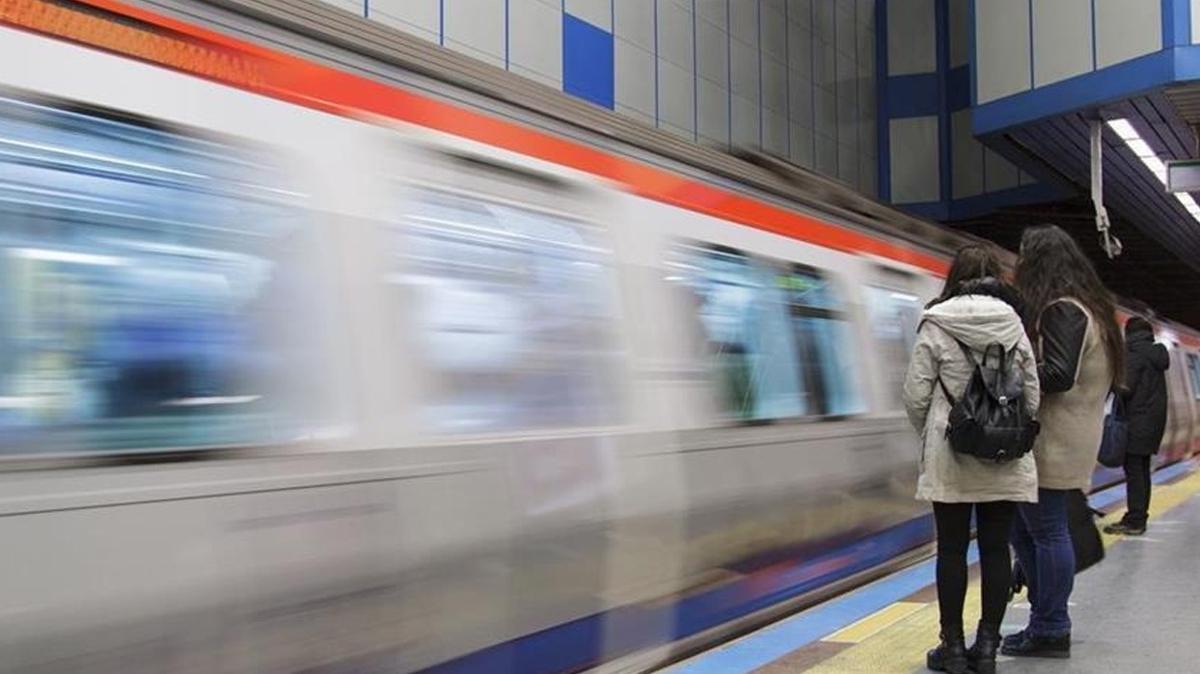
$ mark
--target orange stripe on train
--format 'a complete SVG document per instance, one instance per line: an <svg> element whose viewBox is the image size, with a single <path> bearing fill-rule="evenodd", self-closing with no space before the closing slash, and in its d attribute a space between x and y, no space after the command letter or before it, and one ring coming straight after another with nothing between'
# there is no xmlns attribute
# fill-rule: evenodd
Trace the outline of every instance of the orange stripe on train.
<svg viewBox="0 0 1200 674"><path fill-rule="evenodd" d="M902 262L940 275L949 268L945 259L722 189L524 126L367 79L111 0L83 0L56 4L41 0L0 0L0 22L131 57L286 101L340 115L364 118L379 116L423 126L562 165L614 181L632 193L686 209L845 252L870 254Z"/></svg>

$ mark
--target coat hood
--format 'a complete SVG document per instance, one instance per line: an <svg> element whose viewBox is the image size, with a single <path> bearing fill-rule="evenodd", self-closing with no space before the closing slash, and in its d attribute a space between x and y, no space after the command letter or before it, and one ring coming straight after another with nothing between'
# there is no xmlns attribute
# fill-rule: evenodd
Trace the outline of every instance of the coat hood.
<svg viewBox="0 0 1200 674"><path fill-rule="evenodd" d="M924 312L923 320L936 324L953 337L976 351L984 351L990 344L1000 343L1007 351L1017 346L1024 335L1024 327L1015 310L1008 303L991 296L970 294L954 297L931 307Z"/></svg>

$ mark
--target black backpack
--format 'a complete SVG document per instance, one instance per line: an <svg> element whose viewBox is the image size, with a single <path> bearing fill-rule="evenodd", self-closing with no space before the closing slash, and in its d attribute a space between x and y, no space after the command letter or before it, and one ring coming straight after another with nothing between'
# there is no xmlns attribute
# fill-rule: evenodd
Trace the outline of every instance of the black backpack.
<svg viewBox="0 0 1200 674"><path fill-rule="evenodd" d="M950 446L954 451L988 461L1000 463L1014 460L1023 456L1031 450L1040 428L1038 422L1030 416L1026 408L1022 376L1015 366L1013 355L997 342L987 346L980 361L976 361L971 348L955 338L969 364L974 364L974 370L961 396L956 401L939 375L938 382L951 407L946 433Z"/></svg>

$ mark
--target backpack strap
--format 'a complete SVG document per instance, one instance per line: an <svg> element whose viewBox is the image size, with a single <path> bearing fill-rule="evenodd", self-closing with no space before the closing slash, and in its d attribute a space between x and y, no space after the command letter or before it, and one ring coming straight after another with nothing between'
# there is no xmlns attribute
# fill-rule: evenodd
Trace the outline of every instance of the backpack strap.
<svg viewBox="0 0 1200 674"><path fill-rule="evenodd" d="M957 343L961 350L969 365L977 366L978 364L974 356L974 352L968 345L956 338L950 335L953 340ZM986 357L986 351L985 353L985 359Z"/></svg>
<svg viewBox="0 0 1200 674"><path fill-rule="evenodd" d="M940 375L937 377L937 381L943 393L949 403L953 407L957 405L957 401L955 399L950 393Z"/></svg>
<svg viewBox="0 0 1200 674"><path fill-rule="evenodd" d="M942 332L954 340L961 350L967 362L971 366L978 367L978 363L974 358L972 351L966 344L938 326ZM949 391L940 374L936 380L943 394L952 407L958 404L956 399ZM922 319L917 328L918 334L928 321L926 319Z"/></svg>

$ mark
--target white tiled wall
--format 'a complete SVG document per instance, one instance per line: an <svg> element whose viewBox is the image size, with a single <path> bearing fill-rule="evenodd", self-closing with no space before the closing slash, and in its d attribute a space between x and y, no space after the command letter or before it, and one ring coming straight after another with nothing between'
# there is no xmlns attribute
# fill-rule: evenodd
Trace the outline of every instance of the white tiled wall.
<svg viewBox="0 0 1200 674"><path fill-rule="evenodd" d="M442 0L444 45L494 65L505 67L505 0Z"/></svg>
<svg viewBox="0 0 1200 674"><path fill-rule="evenodd" d="M1162 3L1155 0L975 0L976 100L981 104L1136 58L1162 49ZM1192 40L1198 37L1200 0L1191 0Z"/></svg>
<svg viewBox="0 0 1200 674"><path fill-rule="evenodd" d="M698 3L696 9L697 71L697 107L698 134L702 143L717 146L727 146L729 142L730 127L729 72L729 47L727 37L727 13L721 3Z"/></svg>
<svg viewBox="0 0 1200 674"><path fill-rule="evenodd" d="M653 52L617 36L614 41L614 81L616 109L627 114L632 112L636 118L653 123L656 116L656 81L657 75L656 60Z"/></svg>
<svg viewBox="0 0 1200 674"><path fill-rule="evenodd" d="M563 0L563 6L566 12L606 31L612 32L613 6L611 0Z"/></svg>
<svg viewBox="0 0 1200 674"><path fill-rule="evenodd" d="M970 36L970 0L948 0L949 58L949 64L951 68L967 65L969 61L971 51Z"/></svg>
<svg viewBox="0 0 1200 674"><path fill-rule="evenodd" d="M693 12L692 3L679 0L659 0L655 25L657 29L658 71L658 116L661 127L688 138L696 138L695 80L695 55L698 45L693 45Z"/></svg>
<svg viewBox="0 0 1200 674"><path fill-rule="evenodd" d="M1034 86L1043 86L1091 71L1093 58L1091 39L1091 0L1032 0L1032 25L1034 52Z"/></svg>
<svg viewBox="0 0 1200 674"><path fill-rule="evenodd" d="M995 151L984 148L985 158L984 167L985 183L984 187L987 192L994 192L1017 187L1020 183L1019 172L1018 168Z"/></svg>
<svg viewBox="0 0 1200 674"><path fill-rule="evenodd" d="M1200 43L1200 0L1190 0L1190 17L1191 29L1190 34L1192 43Z"/></svg>
<svg viewBox="0 0 1200 674"><path fill-rule="evenodd" d="M1097 66L1102 68L1159 50L1162 44L1162 3L1132 3L1127 0L1094 0L1096 36ZM1198 20L1193 13L1193 21Z"/></svg>
<svg viewBox="0 0 1200 674"><path fill-rule="evenodd" d="M889 133L892 145L890 156L890 171L892 182L892 202L899 204L920 203L940 200L939 174L938 121L937 116L890 119Z"/></svg>
<svg viewBox="0 0 1200 674"><path fill-rule="evenodd" d="M983 103L1030 89L1031 55L1029 34L1030 30L1028 4L1011 0L975 0L976 44L976 85L978 102Z"/></svg>
<svg viewBox="0 0 1200 674"><path fill-rule="evenodd" d="M889 76L916 74L936 71L935 30L935 0L886 0L888 4L888 52Z"/></svg>
<svg viewBox="0 0 1200 674"><path fill-rule="evenodd" d="M952 198L957 199L975 196L984 192L984 147L973 135L971 129L971 113L969 108L955 112L951 115L952 173Z"/></svg>
<svg viewBox="0 0 1200 674"><path fill-rule="evenodd" d="M614 34L617 38L625 40L646 50L652 52L655 48L655 15L654 0L613 0L615 24Z"/></svg>
<svg viewBox="0 0 1200 674"><path fill-rule="evenodd" d="M435 42L439 40L440 12L440 0L371 0L369 8L369 17L377 21Z"/></svg>
<svg viewBox="0 0 1200 674"><path fill-rule="evenodd" d="M714 147L748 146L762 149L823 172L874 195L877 178L875 0L367 0L325 0L354 12L361 6L371 18L555 88L563 88L563 11L614 36L614 110L640 121ZM891 0L919 4L932 13L933 0Z"/></svg>
<svg viewBox="0 0 1200 674"><path fill-rule="evenodd" d="M512 71L556 88L562 88L562 13L559 5L541 0L509 0L509 67Z"/></svg>

